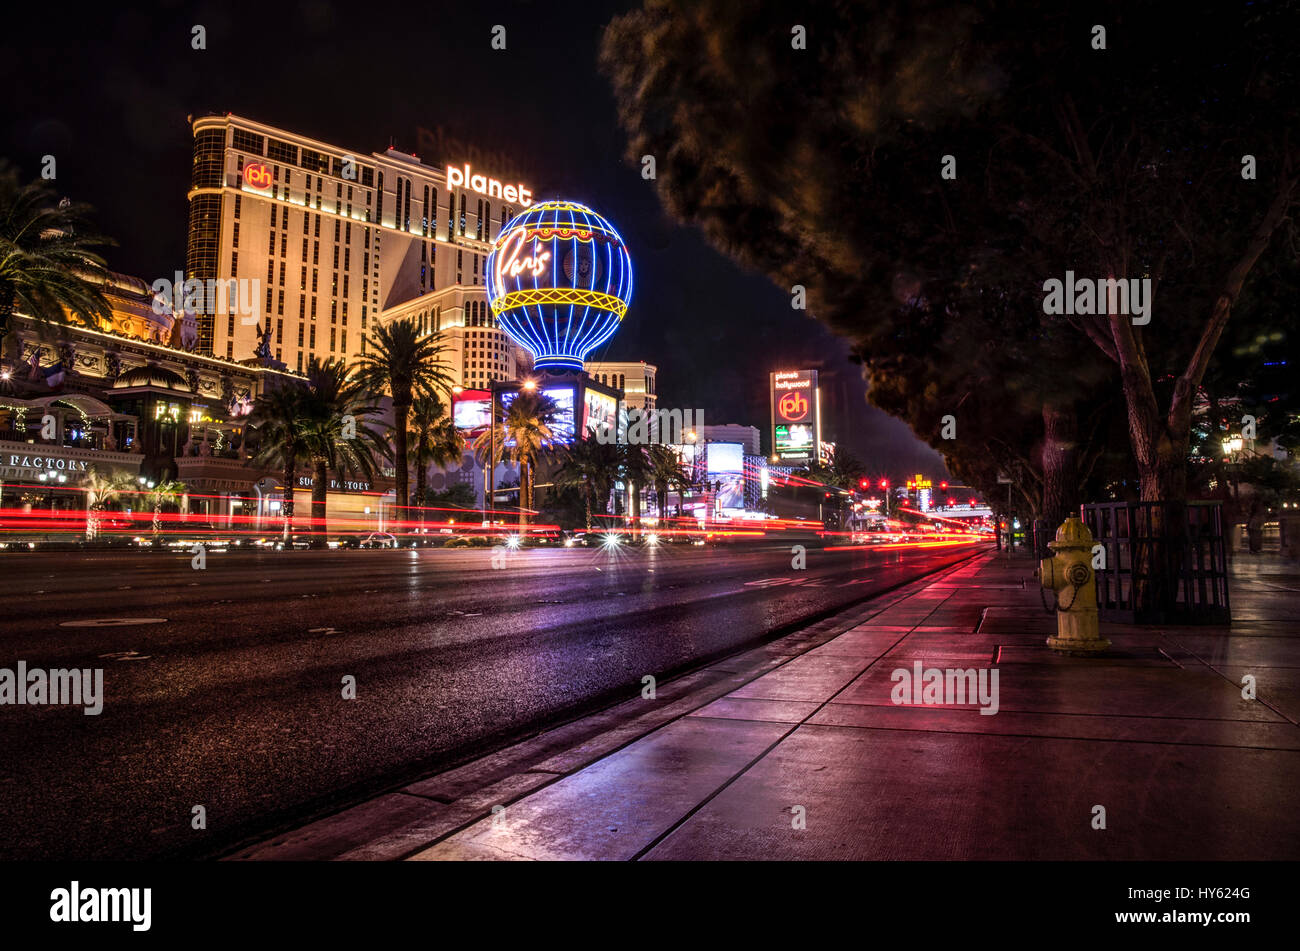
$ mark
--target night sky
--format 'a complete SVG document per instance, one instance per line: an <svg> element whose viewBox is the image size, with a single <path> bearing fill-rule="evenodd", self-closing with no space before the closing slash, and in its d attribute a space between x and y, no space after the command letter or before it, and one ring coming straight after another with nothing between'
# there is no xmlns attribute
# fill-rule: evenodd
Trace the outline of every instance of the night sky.
<svg viewBox="0 0 1300 951"><path fill-rule="evenodd" d="M810 366L822 372L824 438L844 442L873 472L899 478L915 471L944 477L941 459L898 422L865 404L865 386L843 343L789 304L789 294L715 253L696 232L669 223L649 182L624 159L624 142L608 82L595 68L599 36L610 17L632 5L572 2L423 4L401 13L396 6L313 2L286 4L166 3L144 12L106 4L62 15L46 4L21 4L6 10L7 32L0 64L7 109L0 124L0 153L32 178L46 153L56 156L58 192L96 206L99 225L120 244L108 253L110 267L152 281L184 267L191 138L187 115L229 111L367 154L394 145L435 167L464 157L419 152L422 141L457 141L504 156L541 199L564 196L592 205L616 223L630 246L637 280L632 306L620 332L593 358L646 360L657 365L661 407L703 407L707 421L757 425L769 452L767 372ZM507 50L489 48L493 24L507 27ZM191 49L192 25L206 26L207 50Z"/></svg>

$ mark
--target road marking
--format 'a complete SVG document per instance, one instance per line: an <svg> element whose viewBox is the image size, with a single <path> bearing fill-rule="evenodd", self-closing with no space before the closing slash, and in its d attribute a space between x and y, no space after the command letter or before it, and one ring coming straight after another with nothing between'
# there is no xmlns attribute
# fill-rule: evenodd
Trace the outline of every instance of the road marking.
<svg viewBox="0 0 1300 951"><path fill-rule="evenodd" d="M120 617L116 618L106 618L60 622L59 627L114 627L141 624L149 624L164 623L168 620L164 618Z"/></svg>
<svg viewBox="0 0 1300 951"><path fill-rule="evenodd" d="M340 633L338 630L332 627L319 627L319 628L308 629L308 633L312 633L335 634Z"/></svg>
<svg viewBox="0 0 1300 951"><path fill-rule="evenodd" d="M136 650L128 650L130 651L112 652L100 655L98 657L102 659L111 659L119 661L133 661L150 659L152 655L140 655Z"/></svg>

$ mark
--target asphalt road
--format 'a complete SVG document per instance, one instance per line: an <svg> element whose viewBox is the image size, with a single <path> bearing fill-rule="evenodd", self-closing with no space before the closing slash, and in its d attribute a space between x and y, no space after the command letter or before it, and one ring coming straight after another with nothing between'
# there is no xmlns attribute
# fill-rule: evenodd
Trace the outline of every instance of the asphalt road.
<svg viewBox="0 0 1300 951"><path fill-rule="evenodd" d="M7 554L0 557L7 604L0 613L0 668L104 668L104 709L97 717L70 706L0 706L0 859L135 858L217 855L241 840L366 797L580 712L634 694L646 673L658 676L744 645L812 614L865 597L970 554L975 547L827 552L808 549L806 571L792 571L790 549L705 549L674 545L655 550L542 549L510 553L498 569L487 550L209 553L206 570L193 570L188 554L141 552ZM76 623L123 618L154 620L119 626L81 626ZM207 831L190 827L195 804L206 809ZM356 700L342 699L343 677L356 677Z"/></svg>

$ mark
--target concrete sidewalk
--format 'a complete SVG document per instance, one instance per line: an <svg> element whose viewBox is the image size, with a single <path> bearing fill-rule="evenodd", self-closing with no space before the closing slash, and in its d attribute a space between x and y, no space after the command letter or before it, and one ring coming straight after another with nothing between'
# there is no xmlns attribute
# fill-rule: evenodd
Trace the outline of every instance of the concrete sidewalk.
<svg viewBox="0 0 1300 951"><path fill-rule="evenodd" d="M655 700L637 698L235 854L236 859L1095 859L1293 859L1300 855L1300 636L1300 568L1240 554L1233 573L1233 628L1143 628L1102 625L1114 648L1102 658L1056 656L1043 642L1056 623L1040 606L1032 560L988 553L794 634L660 685ZM894 705L892 671L925 668L998 668L997 715L982 715L977 706ZM1243 700L1241 680L1248 673L1257 679L1257 700ZM1098 805L1104 809L1105 829L1095 828Z"/></svg>

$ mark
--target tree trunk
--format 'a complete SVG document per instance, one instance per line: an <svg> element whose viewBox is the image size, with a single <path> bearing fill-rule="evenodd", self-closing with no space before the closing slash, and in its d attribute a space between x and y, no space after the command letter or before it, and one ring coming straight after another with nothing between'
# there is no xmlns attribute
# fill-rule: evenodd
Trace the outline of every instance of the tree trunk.
<svg viewBox="0 0 1300 951"><path fill-rule="evenodd" d="M326 531L326 498L328 482L327 475L327 465L325 460L315 460L314 465L314 473L311 496L312 513L311 544L312 548L322 548L327 546Z"/></svg>
<svg viewBox="0 0 1300 951"><path fill-rule="evenodd" d="M395 400L393 404L395 428L394 437L395 463L395 514L399 523L407 518L408 494L407 421L410 402L399 402Z"/></svg>
<svg viewBox="0 0 1300 951"><path fill-rule="evenodd" d="M521 458L520 465L519 510L519 527L521 531L528 525L528 511L531 507L531 477L532 467L529 461Z"/></svg>
<svg viewBox="0 0 1300 951"><path fill-rule="evenodd" d="M296 468L297 454L296 447L289 443L285 450L285 464L283 473L284 499L282 504L283 526L283 541L287 549L290 544L294 511L294 491L296 479Z"/></svg>
<svg viewBox="0 0 1300 951"><path fill-rule="evenodd" d="M1077 418L1072 407L1064 407L1045 402L1042 412L1045 433L1041 456L1042 490L1041 517L1049 533L1054 533L1056 529L1067 517L1079 515L1079 454Z"/></svg>
<svg viewBox="0 0 1300 951"><path fill-rule="evenodd" d="M151 527L153 537L156 540L161 530L161 515L162 501L160 499L155 502Z"/></svg>
<svg viewBox="0 0 1300 951"><path fill-rule="evenodd" d="M584 496L586 515L586 530L590 533L592 526L592 510L594 490L589 481L584 484Z"/></svg>
<svg viewBox="0 0 1300 951"><path fill-rule="evenodd" d="M427 515L424 511L427 480L427 465L417 459L416 470L416 480L415 503L419 508L418 518L422 526Z"/></svg>

